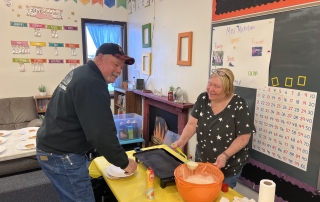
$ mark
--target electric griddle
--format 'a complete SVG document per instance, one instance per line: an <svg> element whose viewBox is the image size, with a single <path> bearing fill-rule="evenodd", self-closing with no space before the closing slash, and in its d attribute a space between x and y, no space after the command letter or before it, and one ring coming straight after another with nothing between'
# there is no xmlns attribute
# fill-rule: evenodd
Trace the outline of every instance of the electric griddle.
<svg viewBox="0 0 320 202"><path fill-rule="evenodd" d="M185 163L166 150L161 148L152 149L143 151L139 148L135 148L136 153L132 154L134 155L137 163L140 161L141 162L147 167L151 166L151 167L154 171L155 175L160 178L160 186L161 188L165 188L168 182L175 182L174 177L174 171L180 164Z"/></svg>

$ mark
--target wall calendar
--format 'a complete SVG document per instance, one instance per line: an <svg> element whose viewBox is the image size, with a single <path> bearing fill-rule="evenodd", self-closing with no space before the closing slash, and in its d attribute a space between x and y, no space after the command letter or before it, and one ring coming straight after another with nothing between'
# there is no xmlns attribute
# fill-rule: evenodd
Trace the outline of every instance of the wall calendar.
<svg viewBox="0 0 320 202"><path fill-rule="evenodd" d="M254 122L256 127L256 132L253 137L252 144L252 149L256 150L271 157L279 160L297 168L306 171L308 162L309 150L312 132L313 120L315 109L317 94L316 92L312 92L283 88L271 87L267 86L265 90L257 90L257 93L255 107Z"/></svg>

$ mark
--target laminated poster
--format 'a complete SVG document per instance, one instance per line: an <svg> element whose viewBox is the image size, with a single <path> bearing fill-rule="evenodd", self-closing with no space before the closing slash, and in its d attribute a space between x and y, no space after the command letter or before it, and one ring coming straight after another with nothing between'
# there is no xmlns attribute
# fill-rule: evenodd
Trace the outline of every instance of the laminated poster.
<svg viewBox="0 0 320 202"><path fill-rule="evenodd" d="M271 87L267 87L266 90L257 90L254 120L256 132L253 136L252 143L252 149L257 151L302 170L306 171L308 162L309 151L312 132L315 109L316 104L317 92L311 92L285 88Z"/></svg>

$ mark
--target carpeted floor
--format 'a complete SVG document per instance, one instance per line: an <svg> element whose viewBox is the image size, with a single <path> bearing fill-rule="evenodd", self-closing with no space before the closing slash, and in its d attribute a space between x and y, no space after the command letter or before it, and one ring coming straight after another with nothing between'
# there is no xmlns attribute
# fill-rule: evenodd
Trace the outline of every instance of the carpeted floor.
<svg viewBox="0 0 320 202"><path fill-rule="evenodd" d="M0 202L13 202L17 201L32 202L38 202L42 201L51 202L59 202L58 197L54 189L49 180L45 175L42 170L37 170L39 171L35 171L16 175L5 177L0 178Z"/></svg>
<svg viewBox="0 0 320 202"><path fill-rule="evenodd" d="M45 175L42 170L39 170L0 178L0 202L14 202L18 201L31 202L59 202L59 199L52 185L49 180ZM104 202L117 202L117 201L112 192L107 185L102 177L91 180L96 200L96 202L102 202L102 195L104 195Z"/></svg>

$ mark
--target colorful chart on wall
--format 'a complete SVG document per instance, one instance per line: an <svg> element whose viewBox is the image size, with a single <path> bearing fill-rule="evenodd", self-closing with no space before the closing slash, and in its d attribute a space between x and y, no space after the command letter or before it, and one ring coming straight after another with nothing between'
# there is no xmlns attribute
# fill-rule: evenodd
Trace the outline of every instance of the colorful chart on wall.
<svg viewBox="0 0 320 202"><path fill-rule="evenodd" d="M239 86L253 88L263 88L268 85L269 71L269 67L271 55L275 18L262 20L217 27L213 27L212 32L212 46L210 68L211 72L217 68L221 68L222 67L231 69L235 76L234 85Z"/></svg>
<svg viewBox="0 0 320 202"><path fill-rule="evenodd" d="M253 136L252 145L252 149L279 160L297 168L306 171L307 169L309 153L313 124L314 113L316 104L317 92L304 91L292 89L272 87L267 87L267 90L257 90L254 121L257 131Z"/></svg>

